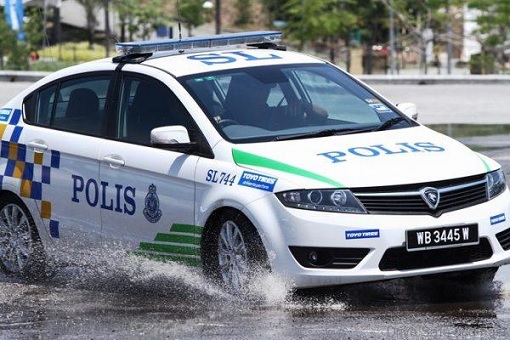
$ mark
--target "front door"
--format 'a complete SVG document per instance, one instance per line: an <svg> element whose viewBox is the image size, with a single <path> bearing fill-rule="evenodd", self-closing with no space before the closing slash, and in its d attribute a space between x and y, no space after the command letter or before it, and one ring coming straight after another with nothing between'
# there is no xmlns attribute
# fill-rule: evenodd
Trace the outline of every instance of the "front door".
<svg viewBox="0 0 510 340"><path fill-rule="evenodd" d="M107 239L122 240L138 253L190 263L199 262L199 234L194 223L194 202L195 188L193 180L198 157L156 148L150 145L150 131L157 126L181 125L185 126L189 124L190 117L175 95L163 83L151 78L132 75L124 75L121 80L119 104L115 126L115 138L102 144L99 150L101 183L104 189L104 204L101 208L101 216L106 245L114 245Z"/></svg>

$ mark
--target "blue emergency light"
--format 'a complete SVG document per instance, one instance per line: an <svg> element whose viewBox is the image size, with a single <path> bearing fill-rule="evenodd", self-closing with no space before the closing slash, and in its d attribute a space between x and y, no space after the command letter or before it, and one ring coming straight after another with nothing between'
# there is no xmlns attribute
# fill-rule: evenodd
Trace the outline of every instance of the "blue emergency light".
<svg viewBox="0 0 510 340"><path fill-rule="evenodd" d="M115 44L117 52L124 55L133 54L138 54L162 51L178 51L194 49L216 48L239 45L258 44L277 44L281 39L281 32L277 31L256 31L252 32L225 34L207 37L192 37L180 39L173 39L157 41L147 41L119 43Z"/></svg>

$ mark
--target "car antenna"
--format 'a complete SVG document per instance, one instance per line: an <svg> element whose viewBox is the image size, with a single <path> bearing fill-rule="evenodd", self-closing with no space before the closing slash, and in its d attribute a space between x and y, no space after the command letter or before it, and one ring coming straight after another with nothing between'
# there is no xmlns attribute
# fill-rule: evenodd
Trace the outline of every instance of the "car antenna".
<svg viewBox="0 0 510 340"><path fill-rule="evenodd" d="M178 27L178 31L179 41L182 41L182 31L181 24L180 7L180 0L177 0L177 9ZM178 51L181 53L185 51L183 50Z"/></svg>

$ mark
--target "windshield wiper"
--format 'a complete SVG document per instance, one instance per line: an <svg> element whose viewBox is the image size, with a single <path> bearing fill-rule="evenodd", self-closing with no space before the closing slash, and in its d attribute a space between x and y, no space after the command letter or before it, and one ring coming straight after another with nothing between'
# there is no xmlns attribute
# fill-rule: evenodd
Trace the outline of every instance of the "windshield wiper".
<svg viewBox="0 0 510 340"><path fill-rule="evenodd" d="M386 130L399 123L406 120L404 117L400 116L389 119L374 129L372 130L375 131L381 131Z"/></svg>
<svg viewBox="0 0 510 340"><path fill-rule="evenodd" d="M350 128L343 129L328 129L317 131L311 132L307 132L296 134L285 135L281 136L278 136L274 139L277 141L292 140L299 139L314 138L318 137L335 136L351 134L366 132L373 131L373 128L368 129Z"/></svg>

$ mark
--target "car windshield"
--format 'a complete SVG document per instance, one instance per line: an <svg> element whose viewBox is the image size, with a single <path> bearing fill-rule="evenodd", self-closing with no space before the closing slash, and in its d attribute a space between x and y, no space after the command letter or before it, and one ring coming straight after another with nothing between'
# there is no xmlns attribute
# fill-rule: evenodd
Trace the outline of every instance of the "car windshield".
<svg viewBox="0 0 510 340"><path fill-rule="evenodd" d="M239 69L189 76L181 79L182 83L194 97L221 134L228 140L235 143L320 137L337 134L357 133L384 129L408 127L413 123L393 110L389 104L336 68L327 64L297 64L292 65L277 65Z"/></svg>

